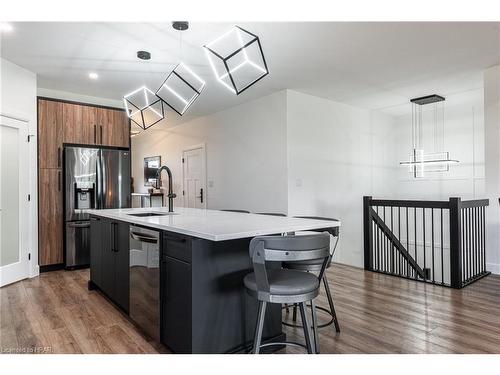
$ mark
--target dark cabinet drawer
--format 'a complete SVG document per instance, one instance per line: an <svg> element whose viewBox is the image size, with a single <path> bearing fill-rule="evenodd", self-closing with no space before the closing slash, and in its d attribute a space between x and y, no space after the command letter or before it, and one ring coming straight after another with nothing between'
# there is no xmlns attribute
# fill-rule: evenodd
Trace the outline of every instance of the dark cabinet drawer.
<svg viewBox="0 0 500 375"><path fill-rule="evenodd" d="M163 254L170 257L189 263L191 263L191 241L190 237L170 232L163 232L163 245L162 243Z"/></svg>

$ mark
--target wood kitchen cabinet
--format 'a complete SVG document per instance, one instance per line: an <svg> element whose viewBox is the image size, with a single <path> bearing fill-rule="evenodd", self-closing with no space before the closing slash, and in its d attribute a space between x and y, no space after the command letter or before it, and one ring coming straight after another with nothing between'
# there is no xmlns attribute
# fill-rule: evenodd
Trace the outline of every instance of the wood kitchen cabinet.
<svg viewBox="0 0 500 375"><path fill-rule="evenodd" d="M63 141L62 122L63 120L62 103L49 100L38 100L38 127L39 149L38 159L39 163L39 168L62 168L62 147Z"/></svg>
<svg viewBox="0 0 500 375"><path fill-rule="evenodd" d="M39 266L58 264L63 263L63 208L62 185L62 173L60 169L48 169L44 168L39 170Z"/></svg>
<svg viewBox="0 0 500 375"><path fill-rule="evenodd" d="M64 215L62 206L63 198L62 186L63 160L63 148L65 144L73 144L93 146L97 145L128 148L130 143L130 127L129 120L124 110L119 109L38 97L38 138L39 192L39 265L52 267L42 267L42 271L52 269L56 266L60 266L64 263L63 226Z"/></svg>
<svg viewBox="0 0 500 375"><path fill-rule="evenodd" d="M122 111L104 108L97 108L97 121L99 134L98 137L98 143L104 145L119 147L129 147L130 130L128 117L124 111Z"/></svg>
<svg viewBox="0 0 500 375"><path fill-rule="evenodd" d="M83 143L84 138L83 133L82 117L83 107L77 104L63 103L63 143Z"/></svg>

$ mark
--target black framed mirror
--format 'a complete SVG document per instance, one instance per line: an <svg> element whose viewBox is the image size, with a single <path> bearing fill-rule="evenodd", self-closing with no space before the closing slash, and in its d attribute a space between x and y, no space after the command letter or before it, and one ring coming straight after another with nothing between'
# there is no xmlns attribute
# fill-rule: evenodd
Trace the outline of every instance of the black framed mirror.
<svg viewBox="0 0 500 375"><path fill-rule="evenodd" d="M156 174L158 169L161 165L161 156L151 156L153 157L148 157L144 158L144 186L155 186L156 184Z"/></svg>

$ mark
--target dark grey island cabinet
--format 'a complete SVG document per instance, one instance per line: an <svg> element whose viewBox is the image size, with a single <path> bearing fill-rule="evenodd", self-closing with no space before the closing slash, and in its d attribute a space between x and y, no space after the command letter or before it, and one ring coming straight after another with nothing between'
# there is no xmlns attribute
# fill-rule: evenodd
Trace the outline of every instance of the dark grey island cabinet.
<svg viewBox="0 0 500 375"><path fill-rule="evenodd" d="M224 241L211 241L199 238L181 235L164 231L162 236L161 291L161 341L176 353L218 353L247 351L252 343L258 305L256 300L248 296L243 285L243 277L253 269L248 253L249 238ZM264 336L267 340L283 340L281 321L281 309L279 305L271 305L267 312Z"/></svg>
<svg viewBox="0 0 500 375"><path fill-rule="evenodd" d="M94 286L96 286L113 302L123 310L128 313L129 307L129 224L127 223L105 218L91 216L91 254L90 279Z"/></svg>
<svg viewBox="0 0 500 375"><path fill-rule="evenodd" d="M324 228L339 226L338 222L246 214L187 208L176 208L176 213L169 213L166 208L155 208L153 212L143 209L91 210L91 265L89 287L99 289L114 303L133 318L135 309L148 310L151 322L140 321L143 325L154 323L153 333L166 347L175 353L239 353L251 350L258 307L258 302L247 294L243 282L244 276L253 270L248 250L250 241L254 236ZM144 263L150 268L159 267L159 276L147 280L155 283L153 288L147 287L148 291L155 290L155 299L140 288L133 287L134 296L130 310L130 285L136 285L135 279L129 280L130 266L137 263L137 248L130 249L129 238L137 235L134 230L142 227L159 233L159 251L156 247L156 258ZM266 312L262 342L281 342L286 340L282 329L282 310L279 304L270 304ZM144 292L144 298L136 298L137 291ZM268 267L280 267L280 264L269 264ZM145 306L136 306L139 299ZM275 351L279 346L265 348Z"/></svg>
<svg viewBox="0 0 500 375"><path fill-rule="evenodd" d="M160 310L160 341L175 353L219 353L244 352L251 347L257 311L257 301L247 295L243 283L244 276L253 270L248 253L249 238L216 242L166 231L162 231L161 239L160 282L159 290ZM92 289L96 287L125 312L129 312L129 224L124 222L102 217L91 216L91 254L90 283ZM266 340L283 340L280 305L271 305L267 312L264 336Z"/></svg>

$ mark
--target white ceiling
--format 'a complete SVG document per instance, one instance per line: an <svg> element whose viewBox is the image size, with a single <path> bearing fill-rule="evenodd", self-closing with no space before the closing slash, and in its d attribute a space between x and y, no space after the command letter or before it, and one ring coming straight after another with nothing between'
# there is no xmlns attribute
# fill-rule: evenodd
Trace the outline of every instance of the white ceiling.
<svg viewBox="0 0 500 375"><path fill-rule="evenodd" d="M500 23L237 23L260 37L271 74L237 97L231 93L214 79L202 46L228 30L234 24L226 23L191 23L189 30L183 33L183 61L207 81L207 87L182 120L219 111L225 108L286 88L369 109L383 109L390 114L392 108L408 102L408 98L433 93L446 95L482 87L482 72L485 68L500 63ZM2 35L1 52L3 57L38 74L38 87L119 100L123 95L144 84L155 90L180 59L178 32L172 29L170 22L159 23L14 23L14 32ZM149 50L153 56L149 62L136 59L137 50ZM181 119L174 113L168 113L169 124L179 123ZM101 75L96 82L87 77L91 70Z"/></svg>

